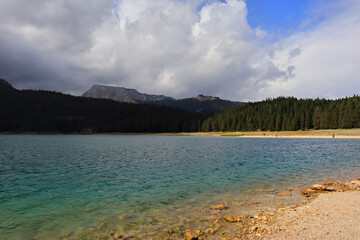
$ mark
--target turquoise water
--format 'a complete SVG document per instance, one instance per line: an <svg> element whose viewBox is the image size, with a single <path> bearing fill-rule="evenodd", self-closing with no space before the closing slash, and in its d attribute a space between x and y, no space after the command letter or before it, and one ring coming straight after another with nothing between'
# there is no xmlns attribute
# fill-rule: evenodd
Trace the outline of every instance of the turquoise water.
<svg viewBox="0 0 360 240"><path fill-rule="evenodd" d="M224 201L248 199L249 189L283 189L289 187L302 188L326 178L346 180L360 176L360 141L341 139L267 139L165 136L115 136L71 135L0 135L0 239L56 239L64 237L73 237L94 228L103 229L121 225L122 230L135 230L159 221L161 214L173 212L180 208L184 209ZM167 220L177 222L182 221L180 210ZM136 220L138 216L148 216L140 221Z"/></svg>

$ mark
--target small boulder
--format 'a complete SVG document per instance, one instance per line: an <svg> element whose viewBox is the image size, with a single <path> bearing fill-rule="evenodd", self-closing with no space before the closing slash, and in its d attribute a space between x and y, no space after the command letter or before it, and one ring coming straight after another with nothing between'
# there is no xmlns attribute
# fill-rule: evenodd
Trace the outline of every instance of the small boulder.
<svg viewBox="0 0 360 240"><path fill-rule="evenodd" d="M239 218L233 215L227 215L223 217L225 218L224 219L228 222L233 223L233 222L237 222L238 219Z"/></svg>
<svg viewBox="0 0 360 240"><path fill-rule="evenodd" d="M350 183L358 188L360 188L360 180L352 180Z"/></svg>
<svg viewBox="0 0 360 240"><path fill-rule="evenodd" d="M339 185L339 182L322 182L321 184L325 186L334 186Z"/></svg>
<svg viewBox="0 0 360 240"><path fill-rule="evenodd" d="M224 204L215 204L217 205L213 205L212 204L211 209L218 210L223 210L227 208Z"/></svg>
<svg viewBox="0 0 360 240"><path fill-rule="evenodd" d="M290 193L278 193L277 196L292 196L292 194Z"/></svg>
<svg viewBox="0 0 360 240"><path fill-rule="evenodd" d="M316 191L324 191L326 187L322 185L318 184L315 184L311 186L311 190L312 189Z"/></svg>
<svg viewBox="0 0 360 240"><path fill-rule="evenodd" d="M194 231L190 229L187 229L185 233L185 236L186 240L197 240L198 238L198 237Z"/></svg>
<svg viewBox="0 0 360 240"><path fill-rule="evenodd" d="M121 234L117 233L115 233L113 237L115 240L116 240L122 237Z"/></svg>
<svg viewBox="0 0 360 240"><path fill-rule="evenodd" d="M301 192L301 194L309 197L311 195L316 193L316 191L312 189L303 189Z"/></svg>
<svg viewBox="0 0 360 240"><path fill-rule="evenodd" d="M196 230L194 231L195 233L198 237L204 234L203 233L201 230Z"/></svg>
<svg viewBox="0 0 360 240"><path fill-rule="evenodd" d="M336 188L334 187L327 187L326 186L325 191L336 191Z"/></svg>
<svg viewBox="0 0 360 240"><path fill-rule="evenodd" d="M205 231L206 234L214 234L215 232L216 231L212 228L207 228Z"/></svg>
<svg viewBox="0 0 360 240"><path fill-rule="evenodd" d="M248 218L248 215L244 214L242 214L237 217L240 219Z"/></svg>

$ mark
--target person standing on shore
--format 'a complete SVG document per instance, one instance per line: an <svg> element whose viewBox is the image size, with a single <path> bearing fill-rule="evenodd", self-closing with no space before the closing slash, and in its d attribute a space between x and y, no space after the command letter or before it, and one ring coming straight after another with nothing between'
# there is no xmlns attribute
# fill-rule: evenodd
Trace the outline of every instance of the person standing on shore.
<svg viewBox="0 0 360 240"><path fill-rule="evenodd" d="M333 139L335 135L333 132Z"/></svg>

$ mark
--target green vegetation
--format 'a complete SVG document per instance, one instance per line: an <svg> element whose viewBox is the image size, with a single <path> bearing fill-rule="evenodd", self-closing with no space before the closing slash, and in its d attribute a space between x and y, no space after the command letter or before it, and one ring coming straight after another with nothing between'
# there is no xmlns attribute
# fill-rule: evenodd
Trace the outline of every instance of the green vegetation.
<svg viewBox="0 0 360 240"><path fill-rule="evenodd" d="M63 133L122 132L188 132L197 131L205 116L188 112L184 110L163 106L159 106L143 104L137 104L121 103L111 100L76 97L55 92L44 91L26 90L20 91L0 82L0 132L59 132Z"/></svg>
<svg viewBox="0 0 360 240"><path fill-rule="evenodd" d="M356 95L352 97L335 100L315 99L298 99L291 97L281 97L274 99L270 99L260 102L250 103L238 107L238 108L215 114L215 115L204 120L201 127L201 131L205 132L214 131L246 131L267 130L274 131L316 129L360 128L360 97Z"/></svg>
<svg viewBox="0 0 360 240"><path fill-rule="evenodd" d="M335 129L360 128L360 97L356 96L335 100L315 99L301 99L280 97L259 102L243 104L233 109L209 115L188 112L188 111L172 107L143 104L120 103L112 100L77 97L56 92L27 90L20 91L14 88L4 80L0 79L0 132L50 132L73 133L91 133L95 132L102 133L108 132L141 133L188 132L203 132L220 131L225 132L266 130L273 131L288 131L312 129Z"/></svg>

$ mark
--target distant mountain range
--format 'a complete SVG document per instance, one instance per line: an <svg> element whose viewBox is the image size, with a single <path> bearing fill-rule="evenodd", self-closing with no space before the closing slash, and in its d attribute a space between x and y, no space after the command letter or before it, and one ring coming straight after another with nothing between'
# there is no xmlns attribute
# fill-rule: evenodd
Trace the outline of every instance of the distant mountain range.
<svg viewBox="0 0 360 240"><path fill-rule="evenodd" d="M176 100L172 98L162 95L152 95L141 93L134 89L127 89L123 87L118 87L99 85L93 85L89 90L85 92L82 96L85 97L97 98L110 99L120 102L134 103L149 102L165 100Z"/></svg>
<svg viewBox="0 0 360 240"><path fill-rule="evenodd" d="M179 132L198 131L201 122L210 115L192 113L182 109L165 106L160 106L148 104L135 104L119 102L109 99L102 99L79 97L52 91L34 90L17 90L4 80L0 78L0 132L5 132L68 133L120 132ZM146 99L155 99L150 96Z"/></svg>
<svg viewBox="0 0 360 240"><path fill-rule="evenodd" d="M222 111L234 108L244 103L239 102L235 102L221 99L217 97L209 96L198 95L197 97L181 99L174 99L174 98L162 95L153 95L141 93L134 89L129 89L122 87L116 87L100 85L94 85L87 91L81 96L85 97L96 98L110 99L121 102L133 103L158 105L165 106L169 106L177 108L184 109L188 111L202 113L211 113L215 112Z"/></svg>

